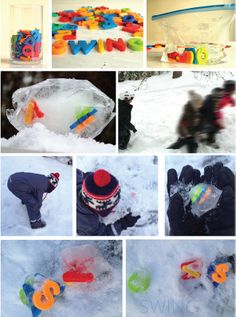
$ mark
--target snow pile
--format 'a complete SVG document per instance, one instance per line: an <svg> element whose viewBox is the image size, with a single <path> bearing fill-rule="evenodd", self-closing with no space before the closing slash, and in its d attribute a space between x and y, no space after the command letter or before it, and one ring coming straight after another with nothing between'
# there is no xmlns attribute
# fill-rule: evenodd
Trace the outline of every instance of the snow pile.
<svg viewBox="0 0 236 317"><path fill-rule="evenodd" d="M72 167L46 157L26 157L20 156L16 157L10 156L2 156L1 165L1 171L2 175L1 180L1 234L7 236L20 236L24 235L45 236L72 235ZM60 172L60 179L58 187L51 193L47 195L46 199L43 202L41 209L42 218L46 220L47 225L44 229L31 230L27 212L25 205L21 205L21 201L8 190L7 183L9 176L17 172L29 172L48 175L52 172Z"/></svg>
<svg viewBox="0 0 236 317"><path fill-rule="evenodd" d="M192 155L184 156L172 155L166 157L165 167L166 169L166 174L167 176L167 171L172 168L176 169L178 176L180 175L182 168L186 165L190 165L194 167L195 169L199 169L201 173L201 175L204 174L204 167L218 163L216 162L221 162L235 173L236 171L235 160L235 156L233 155L224 155L226 156L216 155L212 156L208 155L197 155L199 156ZM166 202L166 211L169 203L169 199L167 191L166 190L165 204ZM166 231L169 232L169 224L167 214L166 217Z"/></svg>
<svg viewBox="0 0 236 317"><path fill-rule="evenodd" d="M151 283L149 288L146 292L133 294L127 288L127 317L141 317L145 316L152 317L190 317L234 317L234 295L235 291L234 284L234 276L231 272L225 283L221 284L216 289L206 275L208 267L218 256L228 256L234 254L235 250L235 242L218 240L212 241L208 240L196 241L192 240L170 241L136 241L127 241L127 278L138 269L143 268L149 271L151 275ZM180 278L181 274L180 265L182 263L195 258L201 259L203 265L202 276L196 289L189 287L189 281L182 281Z"/></svg>
<svg viewBox="0 0 236 317"><path fill-rule="evenodd" d="M60 316L66 316L70 317L78 315L85 317L95 316L98 317L121 317L121 280L122 276L121 269L121 241L79 241L4 241L2 244L2 286L4 290L2 294L2 317L15 317L17 312L17 317L31 317L32 315L29 308L21 303L18 294L26 276L37 272L62 283L62 272L61 256L65 249L73 247L91 250L98 250L94 253L90 254L94 259L101 272L104 268L104 280L101 273L99 281L93 281L94 285L99 284L99 289L91 287L87 289L67 285L62 297L57 299L52 309L41 313L39 317L49 316L53 317ZM106 273L109 266L112 276L107 284Z"/></svg>
<svg viewBox="0 0 236 317"><path fill-rule="evenodd" d="M184 106L188 100L188 90L194 90L203 96L205 96L210 93L213 88L222 86L223 82L222 78L217 77L217 75L204 78L194 75L194 72L183 72L182 76L176 79L172 79L172 72L166 72L158 76L153 76L142 81L140 80L135 81L131 80L119 83L119 91L130 90L135 92L135 97L132 103L134 106L132 112L132 122L136 127L139 132L131 135L130 145L128 147L127 152L147 152L152 153L157 151L170 153L179 152L187 152L185 147L178 150L171 150L165 149L177 139L176 128ZM232 136L235 135L235 107L227 107L223 109L224 119L224 126L227 128L223 130L217 135L217 143L221 149L215 149L205 144L199 143L198 152L206 153L219 152L235 152L235 147L234 140Z"/></svg>
<svg viewBox="0 0 236 317"><path fill-rule="evenodd" d="M113 223L130 212L134 215L142 215L135 226L135 227L122 231L122 235L141 235L145 236L149 235L157 235L157 206L158 202L157 197L157 158L153 156L147 157L118 156L114 157L107 156L105 157L80 157L77 161L77 168L85 172L94 171L101 168L108 170L111 173L118 179L121 187L121 200L115 209L115 212L103 219L106 224Z"/></svg>
<svg viewBox="0 0 236 317"><path fill-rule="evenodd" d="M22 151L49 152L66 152L89 153L108 153L115 152L116 147L110 144L105 144L97 142L92 139L79 138L77 135L70 133L67 135L57 134L53 132L48 130L45 126L40 123L35 123L33 127L23 129L16 135L8 139L2 138L1 142L2 150L3 152Z"/></svg>

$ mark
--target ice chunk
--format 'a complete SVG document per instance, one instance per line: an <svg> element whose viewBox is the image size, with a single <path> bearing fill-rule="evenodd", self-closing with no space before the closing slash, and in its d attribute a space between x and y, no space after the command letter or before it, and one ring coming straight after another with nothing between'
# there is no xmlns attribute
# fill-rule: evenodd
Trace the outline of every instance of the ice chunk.
<svg viewBox="0 0 236 317"><path fill-rule="evenodd" d="M190 202L190 198L189 193L190 192L192 188L192 183L186 184L183 182L178 182L178 184L171 185L170 188L170 196L171 198L174 194L179 193L181 196L183 200L185 208Z"/></svg>
<svg viewBox="0 0 236 317"><path fill-rule="evenodd" d="M100 134L104 128L111 120L114 116L113 110L114 108L114 102L100 90L88 81L84 80L68 79L58 78L56 79L49 79L34 85L25 88L21 88L15 91L12 97L13 106L15 110L11 109L7 109L7 117L11 124L19 131L27 127L31 127L38 122L42 123L46 128L56 133L67 135L70 132L76 133L79 136L85 138L93 138Z"/></svg>
<svg viewBox="0 0 236 317"><path fill-rule="evenodd" d="M206 212L216 207L222 192L222 191L213 185L202 183L200 183L192 188L190 192L190 196L192 203L192 212L198 216L201 216Z"/></svg>
<svg viewBox="0 0 236 317"><path fill-rule="evenodd" d="M64 249L61 253L61 264L63 273L72 271L78 273L90 273L94 275L94 281L91 283L71 283L70 286L78 290L83 292L100 290L101 288L105 288L110 286L112 282L113 278L113 270L110 264L106 261L97 248L92 245L83 245L81 246L77 246Z"/></svg>

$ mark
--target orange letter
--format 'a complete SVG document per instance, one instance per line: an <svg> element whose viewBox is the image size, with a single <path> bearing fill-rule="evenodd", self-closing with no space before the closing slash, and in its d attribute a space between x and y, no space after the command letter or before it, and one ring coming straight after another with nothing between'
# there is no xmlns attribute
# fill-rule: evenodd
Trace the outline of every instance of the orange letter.
<svg viewBox="0 0 236 317"><path fill-rule="evenodd" d="M59 295L60 293L60 286L55 282L51 280L46 280L43 285L43 290L41 291L36 291L33 295L32 301L33 301L34 306L41 310L47 310L51 308L54 304L54 299L53 295Z"/></svg>
<svg viewBox="0 0 236 317"><path fill-rule="evenodd" d="M211 276L213 281L220 284L225 282L227 278L226 272L227 273L229 270L229 266L226 264L220 264L216 266L215 272L214 274L213 272Z"/></svg>

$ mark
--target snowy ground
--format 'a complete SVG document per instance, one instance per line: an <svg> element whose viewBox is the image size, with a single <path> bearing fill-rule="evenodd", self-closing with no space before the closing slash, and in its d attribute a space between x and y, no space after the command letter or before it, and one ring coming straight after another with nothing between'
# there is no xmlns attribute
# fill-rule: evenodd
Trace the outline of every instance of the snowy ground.
<svg viewBox="0 0 236 317"><path fill-rule="evenodd" d="M227 317L234 317L234 295L235 291L234 286L235 279L233 274L231 273L225 283L221 284L218 288L214 288L211 282L206 276L207 269L210 263L215 260L216 256L231 255L235 252L235 242L218 240L213 241L207 240L197 241L188 240L190 241L136 241L127 241L127 278L134 272L141 268L148 270L151 275L151 283L149 288L146 292L133 294L127 288L127 317L140 317L144 316L153 317ZM188 281L180 283L180 263L199 257L203 263L202 277L200 279L202 287L191 291L186 289L189 287Z"/></svg>
<svg viewBox="0 0 236 317"><path fill-rule="evenodd" d="M94 171L100 168L104 168L114 175L119 180L121 188L121 200L115 210L115 212L106 217L104 221L106 224L114 222L125 215L130 211L135 215L142 215L135 227L122 231L122 235L149 236L157 235L158 228L158 221L157 206L158 202L157 195L157 158L153 156L149 157L117 156L115 157L107 156L105 157L79 157L77 160L77 167L84 172Z"/></svg>
<svg viewBox="0 0 236 317"><path fill-rule="evenodd" d="M116 147L110 144L106 144L97 142L93 139L78 138L76 135L71 133L67 135L57 134L53 132L48 130L45 126L39 123L35 123L33 127L24 129L20 131L14 136L8 139L2 138L1 141L2 152L8 153L9 152L45 152L43 153L61 152L66 153L64 152L89 153L111 153L116 151Z"/></svg>
<svg viewBox="0 0 236 317"><path fill-rule="evenodd" d="M60 162L56 159L52 159L45 157L2 156L1 159L1 234L7 236L20 236L24 235L45 236L64 236L72 234L72 166L70 166ZM26 207L21 204L21 201L10 192L7 187L7 182L10 175L17 172L30 172L48 175L52 172L60 172L60 181L58 186L52 193L48 194L42 205L41 211L43 219L47 222L47 226L43 229L31 230L29 222Z"/></svg>
<svg viewBox="0 0 236 317"><path fill-rule="evenodd" d="M194 73L185 71L181 77L176 79L172 79L172 72L167 72L157 76L153 76L144 81L141 85L141 80L133 81L127 81L119 83L118 88L118 93L125 90L129 90L134 91L135 97L132 103L134 106L132 112L132 122L136 127L139 132L132 134L129 147L125 152L164 152L168 153L187 152L185 147L179 150L171 150L165 149L177 139L176 131L176 127L184 106L188 99L188 90L194 90L203 96L209 94L212 89L216 87L222 86L224 80L216 76L220 74L205 76L203 72L195 79ZM224 116L224 124L226 128L217 135L217 142L221 149L215 149L200 142L198 152L207 153L230 153L235 152L235 141L233 137L235 134L235 107L227 107L223 110ZM224 73L226 79L232 79L231 73Z"/></svg>
<svg viewBox="0 0 236 317"><path fill-rule="evenodd" d="M218 162L222 162L225 166L229 167L235 174L236 172L235 159L235 155L223 155L225 156L217 155L212 156L208 155L189 155L185 156L181 155L170 155L166 157L165 167L166 171L167 172L171 168L175 168L178 174L179 175L180 175L182 168L186 165L190 165L194 167L195 168L200 170L201 174L204 173L204 167L209 165L213 165ZM165 200L166 204L166 210L167 210L169 202L167 191L166 192ZM169 225L167 215L166 216L166 231L168 234L169 230Z"/></svg>
<svg viewBox="0 0 236 317"><path fill-rule="evenodd" d="M121 283L122 273L121 257L122 247L120 241L20 241L2 241L2 317L32 317L30 309L21 303L18 294L26 277L31 274L40 273L61 283L62 279L63 268L61 259L63 250L72 247L77 247L89 250L89 255L94 257L96 267L93 272L97 278L90 286L86 285L79 286L67 286L62 297L56 299L55 303L52 309L41 313L40 317L48 316L52 317L61 316L73 317L78 316L89 317L93 316L100 317L121 317ZM100 270L100 278L95 274ZM107 281L109 274L109 282Z"/></svg>

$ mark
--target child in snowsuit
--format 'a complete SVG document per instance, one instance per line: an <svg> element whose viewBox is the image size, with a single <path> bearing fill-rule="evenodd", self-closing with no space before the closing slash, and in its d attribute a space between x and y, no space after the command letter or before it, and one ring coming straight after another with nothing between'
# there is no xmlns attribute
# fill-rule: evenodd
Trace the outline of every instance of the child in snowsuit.
<svg viewBox="0 0 236 317"><path fill-rule="evenodd" d="M120 95L119 102L119 107L118 111L119 117L119 149L124 150L127 148L129 140L130 140L130 131L133 131L135 134L137 131L135 127L131 122L131 114L133 106L131 103L134 97L133 93L125 92Z"/></svg>
<svg viewBox="0 0 236 317"><path fill-rule="evenodd" d="M219 87L213 89L210 95L206 96L205 101L204 99L203 107L200 109L201 119L200 129L202 134L206 134L207 136L206 140L209 145L214 145L215 147L219 147L215 144L216 140L216 135L220 130L224 128L223 119L223 114L222 109L228 105L233 106L235 105L235 101L232 96L235 90L235 82L232 80L228 80L224 82L223 88Z"/></svg>
<svg viewBox="0 0 236 317"><path fill-rule="evenodd" d="M200 116L201 116L199 128L199 129L202 135L206 134L206 140L209 146L210 145L214 145L216 140L216 135L220 129L221 127L217 121L216 111L217 105L223 96L224 92L223 88L217 87L212 90L210 95L207 95L205 99L204 98L203 106L200 110ZM218 116L218 120L220 120L221 119L219 115Z"/></svg>
<svg viewBox="0 0 236 317"><path fill-rule="evenodd" d="M94 172L83 173L83 172L77 169L77 234L84 236L109 236L120 235L121 231L126 229L129 227L133 227L140 217L141 216L134 216L130 213L118 220L114 224L106 225L100 220L111 213L120 200L120 188L118 180L115 177L105 170L101 169Z"/></svg>
<svg viewBox="0 0 236 317"><path fill-rule="evenodd" d="M51 193L57 186L59 181L60 173L52 173L48 176L32 173L19 172L14 174L9 177L7 186L10 191L17 197L21 200L22 204L26 206L30 222L31 228L33 229L42 228L46 226L46 222L41 219L41 215L40 210L42 205L44 193Z"/></svg>
<svg viewBox="0 0 236 317"><path fill-rule="evenodd" d="M189 96L190 100L185 104L183 113L178 124L177 128L177 132L179 136L179 137L176 142L169 146L168 149L178 149L186 145L187 147L187 151L190 153L194 153L197 151L198 145L196 141L196 132L198 131L199 119L199 109L200 109L202 105L202 101L203 101L201 96L193 91L189 91Z"/></svg>
<svg viewBox="0 0 236 317"><path fill-rule="evenodd" d="M233 97L231 96L234 94L235 90L235 82L231 80L229 80L224 82L224 89L223 87L224 94L217 104L216 106L215 113L216 120L215 120L214 124L220 128L218 129L223 129L224 127L223 120L224 118L222 110L223 109L227 106L235 106L235 101Z"/></svg>

